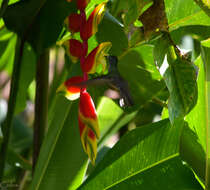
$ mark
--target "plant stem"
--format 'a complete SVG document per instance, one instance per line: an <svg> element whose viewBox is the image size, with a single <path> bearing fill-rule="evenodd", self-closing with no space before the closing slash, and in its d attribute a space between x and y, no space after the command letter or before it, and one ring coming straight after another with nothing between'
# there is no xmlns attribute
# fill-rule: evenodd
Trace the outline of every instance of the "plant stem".
<svg viewBox="0 0 210 190"><path fill-rule="evenodd" d="M14 116L16 101L19 85L20 72L21 68L21 62L23 53L24 45L25 40L23 40L18 37L17 38L16 47L14 64L13 67L13 72L11 81L10 92L9 100L8 105L8 110L7 115L2 127L3 136L3 140L0 152L0 182L1 182L3 177L6 159L6 157L8 149L8 145L10 137L11 130L13 118Z"/></svg>
<svg viewBox="0 0 210 190"><path fill-rule="evenodd" d="M168 105L164 102L159 99L160 98L155 97L153 99L152 97L152 102L157 104L161 106L162 107L164 107L168 109Z"/></svg>
<svg viewBox="0 0 210 190"><path fill-rule="evenodd" d="M3 0L2 5L1 3L0 14L0 18L2 18L4 14L4 13L6 10L8 6L9 0Z"/></svg>
<svg viewBox="0 0 210 190"><path fill-rule="evenodd" d="M49 51L46 51L41 54L37 63L36 78L36 89L35 108L35 116L34 127L34 131L33 160L33 174L34 172L35 166L37 161L40 150L41 144L42 144L47 124L47 120L48 100L48 80L49 70Z"/></svg>

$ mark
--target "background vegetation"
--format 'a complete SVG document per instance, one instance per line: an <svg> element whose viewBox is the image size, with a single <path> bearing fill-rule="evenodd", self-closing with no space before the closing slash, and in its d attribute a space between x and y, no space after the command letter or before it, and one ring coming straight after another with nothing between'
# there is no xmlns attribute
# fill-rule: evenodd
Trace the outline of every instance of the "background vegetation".
<svg viewBox="0 0 210 190"><path fill-rule="evenodd" d="M95 167L89 164L87 156L84 152L80 140L77 117L78 111L78 101L71 102L63 96L56 94L57 87L69 77L81 74L80 65L72 63L61 43L71 36L64 24L64 20L71 13L76 11L76 6L74 2L69 3L65 0L1 0L0 19L0 121L1 128L0 139L0 189L30 189L34 190L81 189L99 190L106 189L143 189L154 190L163 189L167 190L190 189L194 190L210 188L210 129L209 120L210 106L210 3L206 0L111 0L107 2L107 10L99 26L98 32L88 40L90 52L99 43L106 41L112 42L112 47L109 53L118 57L119 61L118 68L121 74L128 82L131 94L134 100L134 106L121 108L118 101L107 98L107 86L87 88L96 104L101 134L98 144L99 148ZM91 0L86 10L88 16L96 5L105 0ZM32 167L32 160L37 160L37 164ZM114 146L109 137L118 143Z"/></svg>

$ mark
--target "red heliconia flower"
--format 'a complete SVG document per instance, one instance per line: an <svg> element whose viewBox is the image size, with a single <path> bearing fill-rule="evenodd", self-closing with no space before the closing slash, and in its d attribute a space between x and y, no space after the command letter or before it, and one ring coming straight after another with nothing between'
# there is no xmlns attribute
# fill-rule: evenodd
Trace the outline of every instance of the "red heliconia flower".
<svg viewBox="0 0 210 190"><path fill-rule="evenodd" d="M109 55L107 54L110 49L112 45L111 42L104 42L100 44L96 47L96 48L92 50L90 54L86 57L85 62L81 65L82 67L83 72L90 74L92 74L96 72L97 66L101 64L102 66L103 72L105 71L106 67L106 60L105 56Z"/></svg>
<svg viewBox="0 0 210 190"><path fill-rule="evenodd" d="M81 15L80 14L72 13L68 18L68 27L71 32L75 33L80 31L80 28L83 22L83 19Z"/></svg>
<svg viewBox="0 0 210 190"><path fill-rule="evenodd" d="M83 27L81 27L80 34L81 39L85 41L87 40L98 31L98 26L102 19L105 12L105 8L106 4L104 3L102 3L98 5L93 11L89 17L87 21Z"/></svg>
<svg viewBox="0 0 210 190"><path fill-rule="evenodd" d="M77 8L81 11L83 11L86 7L90 1L91 0L77 0Z"/></svg>
<svg viewBox="0 0 210 190"><path fill-rule="evenodd" d="M82 144L85 151L88 155L92 163L94 164L96 158L97 152L97 140L99 137L100 136L97 115L94 104L91 97L88 93L89 92L83 91L85 92L81 92L79 106L79 113L78 117L79 123L80 135Z"/></svg>
<svg viewBox="0 0 210 190"><path fill-rule="evenodd" d="M75 83L79 83L83 81L83 77L78 76L74 76L76 77L73 77L69 79L62 84L61 84L57 90L57 92L64 94L65 97L70 100L75 100L79 98L80 96L80 94L81 88L75 85Z"/></svg>
<svg viewBox="0 0 210 190"><path fill-rule="evenodd" d="M83 53L83 44L79 41L74 39L70 39L69 42L69 51L72 56L79 58L83 55L84 51Z"/></svg>
<svg viewBox="0 0 210 190"><path fill-rule="evenodd" d="M85 54L87 50L85 49L88 49L84 47L83 43L80 42L80 41L73 39L71 39L65 42L64 43L64 44L67 49L67 53L70 57L73 63L76 63L80 57L84 55Z"/></svg>

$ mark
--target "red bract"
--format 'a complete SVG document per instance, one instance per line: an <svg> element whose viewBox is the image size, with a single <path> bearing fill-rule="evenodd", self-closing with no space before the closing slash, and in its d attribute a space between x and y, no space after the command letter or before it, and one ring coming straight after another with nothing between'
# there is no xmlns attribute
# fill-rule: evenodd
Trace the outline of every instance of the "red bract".
<svg viewBox="0 0 210 190"><path fill-rule="evenodd" d="M88 155L93 164L94 164L96 158L97 150L97 144L96 139L99 138L99 128L97 116L94 104L90 95L85 91L83 92L81 92L79 106L79 114L78 119L79 123L80 135L83 147L85 151Z"/></svg>
<svg viewBox="0 0 210 190"><path fill-rule="evenodd" d="M79 106L80 111L83 115L83 116L87 118L96 119L97 117L95 107L91 97L87 92L83 92L81 93L80 102L80 108Z"/></svg>
<svg viewBox="0 0 210 190"><path fill-rule="evenodd" d="M70 31L74 33L77 32L81 31L80 30L80 28L83 22L83 19L81 15L75 13L71 14L68 18L68 26Z"/></svg>
<svg viewBox="0 0 210 190"><path fill-rule="evenodd" d="M62 84L61 84L57 90L57 92L59 92L63 94L64 94L65 97L70 100L75 100L79 98L80 96L80 94L81 88L75 85L75 83L79 83L83 81L83 77L77 76L75 77L73 77L69 79Z"/></svg>
<svg viewBox="0 0 210 190"><path fill-rule="evenodd" d="M87 21L83 27L81 27L80 34L81 39L85 41L87 40L98 31L98 26L102 19L105 12L105 6L106 4L104 3L102 3L98 5L94 10L89 17Z"/></svg>
<svg viewBox="0 0 210 190"><path fill-rule="evenodd" d="M70 39L69 42L69 49L70 55L75 57L80 58L83 54L83 44L79 41L74 39Z"/></svg>
<svg viewBox="0 0 210 190"><path fill-rule="evenodd" d="M91 0L77 0L77 8L81 11L83 11L86 7L90 1Z"/></svg>
<svg viewBox="0 0 210 190"><path fill-rule="evenodd" d="M82 64L82 68L83 72L85 72L89 74L92 74L96 72L96 70L97 66L101 64L103 68L103 72L105 71L106 67L106 61L105 56L109 55L108 54L108 52L112 45L110 42L103 42L94 49L91 52L87 57L85 60L84 64Z"/></svg>
<svg viewBox="0 0 210 190"><path fill-rule="evenodd" d="M66 45L68 50L68 53L74 63L80 58L80 64L82 68L83 73L83 77L73 77L69 79L60 86L57 91L64 93L65 97L71 100L74 100L80 97L79 106L78 117L80 136L82 144L84 150L94 165L97 153L97 140L100 136L99 127L96 110L93 101L91 97L86 90L86 87L79 83L88 80L88 74L96 73L96 69L99 64L102 65L104 71L106 67L106 61L105 57L107 54L111 46L111 42L105 42L98 45L87 57L88 45L88 39L98 31L98 25L101 21L105 11L105 3L102 3L97 6L91 14L86 22L86 13L84 10L89 2L91 0L77 0L76 3L80 13L79 14L73 13L68 18L68 26L69 30L73 33L80 31L80 35L82 42L75 39L70 39ZM71 2L71 0L66 1Z"/></svg>

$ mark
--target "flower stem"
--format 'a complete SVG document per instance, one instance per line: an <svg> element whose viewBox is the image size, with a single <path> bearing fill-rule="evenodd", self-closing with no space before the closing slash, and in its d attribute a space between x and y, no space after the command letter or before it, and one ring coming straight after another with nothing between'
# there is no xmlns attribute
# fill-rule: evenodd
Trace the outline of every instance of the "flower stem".
<svg viewBox="0 0 210 190"><path fill-rule="evenodd" d="M7 115L2 127L3 137L3 141L1 146L0 155L0 182L2 181L3 177L6 160L7 155L8 147L12 125L12 123L14 115L16 103L16 100L19 87L20 72L21 68L21 63L23 52L25 40L21 39L18 36L17 38L16 47L14 64L13 67L12 79L11 80L10 93L8 105L8 110Z"/></svg>
<svg viewBox="0 0 210 190"><path fill-rule="evenodd" d="M48 89L49 61L49 51L45 51L45 52L41 54L37 63L36 78L36 90L35 107L35 111L34 130L34 140L33 149L34 147L33 154L33 171L32 169L33 173L36 165L40 150L44 137L45 131L47 124L47 120L48 100Z"/></svg>

